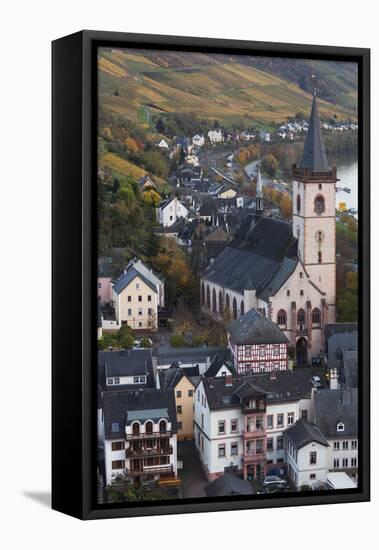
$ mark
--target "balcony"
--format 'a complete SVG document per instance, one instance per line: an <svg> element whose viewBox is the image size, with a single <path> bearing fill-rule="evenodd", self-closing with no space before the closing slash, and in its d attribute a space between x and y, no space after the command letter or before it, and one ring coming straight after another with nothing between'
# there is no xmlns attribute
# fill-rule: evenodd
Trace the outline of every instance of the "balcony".
<svg viewBox="0 0 379 550"><path fill-rule="evenodd" d="M169 447L150 449L134 449L130 448L130 447L126 449L125 454L126 458L149 457L165 455L169 455L173 454L173 446L167 446Z"/></svg>
<svg viewBox="0 0 379 550"><path fill-rule="evenodd" d="M129 470L128 473L129 476L153 475L164 474L173 474L174 470L173 469L173 465L169 465L165 466L161 465L155 466L145 466L141 469L136 470L138 469Z"/></svg>
<svg viewBox="0 0 379 550"><path fill-rule="evenodd" d="M243 438L246 439L261 437L265 436L265 429L263 425L260 427L252 427L248 429L244 429L242 430Z"/></svg>
<svg viewBox="0 0 379 550"><path fill-rule="evenodd" d="M126 434L126 440L143 440L147 439L164 438L172 437L173 433L171 431L167 431L165 432L157 432L145 433L133 434L135 433Z"/></svg>
<svg viewBox="0 0 379 550"><path fill-rule="evenodd" d="M252 464L264 462L266 461L266 453L263 449L262 451L249 451L245 452L243 456L243 460L245 464Z"/></svg>

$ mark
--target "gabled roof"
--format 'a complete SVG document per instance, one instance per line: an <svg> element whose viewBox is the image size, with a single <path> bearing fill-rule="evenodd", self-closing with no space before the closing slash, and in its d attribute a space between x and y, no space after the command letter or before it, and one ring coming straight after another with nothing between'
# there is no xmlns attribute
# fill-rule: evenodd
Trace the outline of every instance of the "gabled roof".
<svg viewBox="0 0 379 550"><path fill-rule="evenodd" d="M234 393L240 401L248 397L266 397L266 392L265 392L254 384L252 380L243 380L239 387L235 389Z"/></svg>
<svg viewBox="0 0 379 550"><path fill-rule="evenodd" d="M290 439L296 449L300 449L309 444L313 442L316 442L324 446L329 446L328 442L318 427L314 424L303 419L300 419L293 425L284 432L286 436Z"/></svg>
<svg viewBox="0 0 379 550"><path fill-rule="evenodd" d="M225 473L221 476L210 483L203 488L204 493L208 497L230 496L233 495L248 495L253 493L253 489L249 481L245 480L239 478L234 475Z"/></svg>
<svg viewBox="0 0 379 550"><path fill-rule="evenodd" d="M329 167L324 144L321 133L318 111L316 94L314 91L313 100L307 135L305 140L303 154L300 166L308 169L314 172L329 172Z"/></svg>
<svg viewBox="0 0 379 550"><path fill-rule="evenodd" d="M146 284L153 290L151 291L157 292L156 284L154 284L138 271L133 267L128 271L120 276L113 285L113 288L116 293L119 294L137 277L138 277Z"/></svg>
<svg viewBox="0 0 379 550"><path fill-rule="evenodd" d="M230 353L227 351L216 355L213 359L208 369L204 373L204 377L210 378L217 377L219 371L224 365L228 369L231 375L236 375L237 373L235 368L230 358Z"/></svg>
<svg viewBox="0 0 379 550"><path fill-rule="evenodd" d="M195 376L199 376L199 367L181 368L178 364L174 364L167 369L159 369L159 377L161 388L166 390L173 389L179 384L183 377L185 377L195 386L191 378Z"/></svg>
<svg viewBox="0 0 379 550"><path fill-rule="evenodd" d="M262 344L273 344L288 343L289 341L285 335L277 325L254 308L253 308L238 319L230 323L227 328L232 343L240 345L245 344L251 345Z"/></svg>
<svg viewBox="0 0 379 550"><path fill-rule="evenodd" d="M153 270L148 268L141 260L137 258L132 258L129 262L126 268L126 272L134 268L142 275L153 284L158 286L158 285L162 284L162 280L159 277Z"/></svg>
<svg viewBox="0 0 379 550"><path fill-rule="evenodd" d="M148 374L149 368L152 364L152 354L150 349L132 349L131 350L111 351L104 351L103 353L105 369L105 377L113 377L141 375Z"/></svg>
<svg viewBox="0 0 379 550"><path fill-rule="evenodd" d="M356 388L351 389L331 390L327 389L319 390L314 394L314 418L315 422L322 432L327 438L345 437L358 437L358 392ZM344 431L338 431L337 426L341 422L344 426Z"/></svg>
<svg viewBox="0 0 379 550"><path fill-rule="evenodd" d="M166 392L154 389L145 389L141 391L107 391L103 393L104 434L106 439L116 439L125 438L125 426L128 422L128 415L134 418L140 415L144 422L146 419L159 420L161 412L163 417L168 418L172 425L172 432L177 432L177 425L175 401L173 391Z"/></svg>

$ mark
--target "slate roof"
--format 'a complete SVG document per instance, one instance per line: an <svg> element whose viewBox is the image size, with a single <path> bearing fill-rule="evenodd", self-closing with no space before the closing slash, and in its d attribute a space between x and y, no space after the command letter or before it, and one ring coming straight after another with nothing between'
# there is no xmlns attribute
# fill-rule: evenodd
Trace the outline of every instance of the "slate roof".
<svg viewBox="0 0 379 550"><path fill-rule="evenodd" d="M147 375L146 384L138 385L138 388L146 388L155 386L151 350L147 349L137 349L135 350L113 351L100 351L98 355L98 383L105 389L109 388L106 384L106 377L115 377L128 376ZM116 391L128 389L136 389L136 384L125 385L112 386L112 391Z"/></svg>
<svg viewBox="0 0 379 550"><path fill-rule="evenodd" d="M133 267L128 271L120 276L113 285L113 288L118 295L137 277L141 278L143 282L149 286L154 292L158 292L157 291L156 285L155 285L143 275Z"/></svg>
<svg viewBox="0 0 379 550"><path fill-rule="evenodd" d="M134 258L129 261L125 271L129 271L134 268L143 276L153 284L159 286L162 282L158 275L151 269L144 264L139 258Z"/></svg>
<svg viewBox="0 0 379 550"><path fill-rule="evenodd" d="M227 326L227 330L230 336L231 342L238 345L245 344L249 344L253 345L258 344L272 344L289 343L288 339L278 326L272 321L254 308L253 308L236 320L232 322Z"/></svg>
<svg viewBox="0 0 379 550"><path fill-rule="evenodd" d="M172 431L177 432L177 423L175 401L173 391L166 392L154 389L145 389L141 391L107 391L103 393L103 401L104 431L106 439L119 439L125 437L125 426L128 422L128 412L134 411L132 418L136 416L135 412L141 412L144 417L149 416L145 411L150 411L150 414L154 416L157 410L163 410L168 416L172 424Z"/></svg>
<svg viewBox="0 0 379 550"><path fill-rule="evenodd" d="M314 424L304 419L300 419L294 424L284 432L294 445L296 449L300 449L312 442L317 442L322 445L329 446L328 442L318 427Z"/></svg>
<svg viewBox="0 0 379 550"><path fill-rule="evenodd" d="M160 369L159 374L160 384L162 389L174 389L184 376L185 376L193 383L191 378L199 376L199 367L194 367L182 368L178 365L175 364L167 369Z"/></svg>
<svg viewBox="0 0 379 550"><path fill-rule="evenodd" d="M253 493L253 489L249 481L241 479L231 474L226 473L221 476L210 483L203 488L204 493L208 497L230 496L233 495L248 495Z"/></svg>
<svg viewBox="0 0 379 550"><path fill-rule="evenodd" d="M155 355L157 358L158 365L166 364L170 364L170 365L176 361L187 364L192 363L194 367L196 364L205 362L208 357L212 357L225 348L211 347L187 348L174 348L163 346L159 346L155 351Z"/></svg>
<svg viewBox="0 0 379 550"><path fill-rule="evenodd" d="M217 354L213 359L208 369L204 373L204 377L211 378L216 377L219 371L224 364L227 367L233 376L237 374L236 370L231 360L229 351L225 351L224 353Z"/></svg>
<svg viewBox="0 0 379 550"><path fill-rule="evenodd" d="M293 371L276 371L274 380L269 373L248 375L237 377L233 377L233 386L225 386L225 377L213 378L203 378L202 380L209 407L214 410L236 407L240 406L240 400L235 392L245 383L250 383L256 388L266 394L267 403L276 403L293 401L310 398L312 389L311 377L316 374L319 375L322 382L322 387L326 386L323 374L323 369L313 369L306 368Z"/></svg>
<svg viewBox="0 0 379 550"><path fill-rule="evenodd" d="M358 323L354 322L356 323L329 323L325 324L324 335L325 333L325 340L327 341L333 334L342 333L351 333L358 332Z"/></svg>
<svg viewBox="0 0 379 550"><path fill-rule="evenodd" d="M200 276L205 279L241 294L248 288L255 289L259 297L267 300L268 296L274 295L294 271L298 263L297 252L297 241L292 234L292 226L286 222L262 216L257 217L249 213L245 218L232 241L216 258Z"/></svg>
<svg viewBox="0 0 379 550"><path fill-rule="evenodd" d="M309 122L308 130L304 145L303 156L300 164L302 168L307 168L314 172L328 172L329 168L324 143L321 132L318 112L316 92L314 92L311 112Z"/></svg>
<svg viewBox="0 0 379 550"><path fill-rule="evenodd" d="M358 437L358 392L356 388L351 389L329 390L330 389L318 390L314 395L314 418L315 422L325 436L328 438ZM344 423L344 431L337 431L337 423Z"/></svg>
<svg viewBox="0 0 379 550"><path fill-rule="evenodd" d="M341 377L341 382L344 387L351 388L358 388L358 354L356 350L344 350L343 355L343 359Z"/></svg>
<svg viewBox="0 0 379 550"><path fill-rule="evenodd" d="M350 333L345 332L343 333L335 333L328 339L327 344L327 348L328 368L337 368L341 366L343 355L343 350L357 350L358 344L358 332Z"/></svg>

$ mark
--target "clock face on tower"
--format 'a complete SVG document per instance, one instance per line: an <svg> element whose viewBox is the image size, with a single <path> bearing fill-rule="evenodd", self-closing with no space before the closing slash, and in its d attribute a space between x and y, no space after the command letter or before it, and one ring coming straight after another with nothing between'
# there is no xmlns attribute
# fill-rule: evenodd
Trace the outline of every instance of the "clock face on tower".
<svg viewBox="0 0 379 550"><path fill-rule="evenodd" d="M317 230L315 234L315 238L316 242L320 243L324 240L325 236L324 232L321 230Z"/></svg>

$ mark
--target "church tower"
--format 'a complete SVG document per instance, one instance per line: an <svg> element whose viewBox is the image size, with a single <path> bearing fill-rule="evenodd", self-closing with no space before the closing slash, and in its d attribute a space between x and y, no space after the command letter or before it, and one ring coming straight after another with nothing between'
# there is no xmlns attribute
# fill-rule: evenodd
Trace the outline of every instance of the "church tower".
<svg viewBox="0 0 379 550"><path fill-rule="evenodd" d="M314 91L312 107L307 135L305 141L303 155L300 165L293 165L292 169L293 181L293 235L298 238L298 255L313 283L324 293L325 306L326 312L324 318L325 322L335 322L336 286L336 232L335 209L335 186L337 179L337 172L335 167L329 168L321 132L318 113L316 91Z"/></svg>
<svg viewBox="0 0 379 550"><path fill-rule="evenodd" d="M263 215L264 211L264 207L263 190L261 175L260 169L260 165L258 162L257 168L257 172L256 191L256 213L258 216Z"/></svg>

